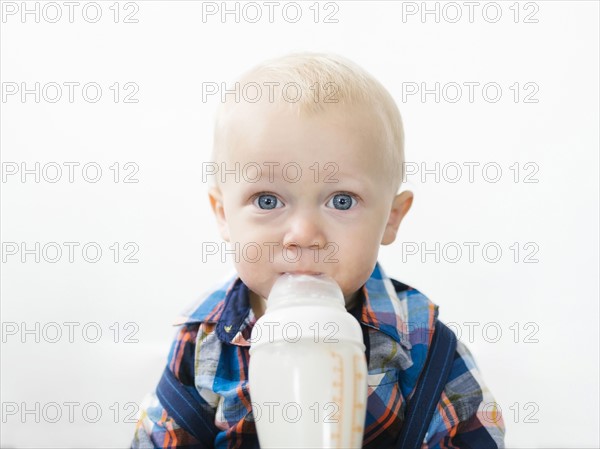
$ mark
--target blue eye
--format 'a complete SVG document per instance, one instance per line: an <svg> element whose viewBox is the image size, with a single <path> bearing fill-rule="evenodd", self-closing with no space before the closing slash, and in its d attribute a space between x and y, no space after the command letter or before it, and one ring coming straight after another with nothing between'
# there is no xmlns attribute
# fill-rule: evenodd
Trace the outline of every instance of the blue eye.
<svg viewBox="0 0 600 449"><path fill-rule="evenodd" d="M333 204L333 207L339 210L347 210L351 208L355 203L356 205L356 200L352 196L348 194L335 194L332 198L327 204Z"/></svg>
<svg viewBox="0 0 600 449"><path fill-rule="evenodd" d="M253 203L259 207L259 208L267 210L278 208L284 205L279 201L275 195L269 194L262 194L257 196ZM281 204L278 206L278 202Z"/></svg>

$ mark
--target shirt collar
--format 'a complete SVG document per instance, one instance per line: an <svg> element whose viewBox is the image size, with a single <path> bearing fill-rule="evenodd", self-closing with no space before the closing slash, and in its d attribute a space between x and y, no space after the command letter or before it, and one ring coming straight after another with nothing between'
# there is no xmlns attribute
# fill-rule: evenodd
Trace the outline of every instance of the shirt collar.
<svg viewBox="0 0 600 449"><path fill-rule="evenodd" d="M377 262L368 280L361 288L359 296L360 311L357 315L360 323L384 333L409 350L412 346L409 336L410 330L414 328L433 328L434 320L437 315L437 307L424 297L427 305L426 310L417 310L409 315L407 297L415 294L421 295L418 291L395 281L401 287L397 288ZM190 311L177 319L173 325L186 325L203 322L216 324L215 332L221 341L242 346L249 346L250 332L253 325L256 320L250 306L249 289L237 275L233 275L219 287L205 294L195 304Z"/></svg>

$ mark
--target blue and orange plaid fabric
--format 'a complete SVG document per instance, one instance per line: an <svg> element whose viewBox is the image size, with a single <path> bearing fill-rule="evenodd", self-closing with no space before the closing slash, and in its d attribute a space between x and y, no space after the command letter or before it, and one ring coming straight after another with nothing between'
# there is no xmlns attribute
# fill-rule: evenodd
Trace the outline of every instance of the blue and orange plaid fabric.
<svg viewBox="0 0 600 449"><path fill-rule="evenodd" d="M219 287L203 295L187 314L176 322L179 327L168 356L168 367L183 385L198 392L202 401L204 416L211 417L218 432L212 447L222 449L245 448L259 448L252 410L248 379L250 333L256 320L250 307L248 287L235 274ZM368 362L368 399L363 448L375 449L394 448L402 424L407 402L414 389L426 359L439 308L420 292L386 276L378 262L369 279L362 288L358 306L351 311L361 324ZM464 344L459 341L454 358L452 370L422 445L422 449L463 448L504 448L504 422L493 398L485 386L472 356ZM131 448L200 448L205 447L177 424L164 408L154 392L144 399Z"/></svg>

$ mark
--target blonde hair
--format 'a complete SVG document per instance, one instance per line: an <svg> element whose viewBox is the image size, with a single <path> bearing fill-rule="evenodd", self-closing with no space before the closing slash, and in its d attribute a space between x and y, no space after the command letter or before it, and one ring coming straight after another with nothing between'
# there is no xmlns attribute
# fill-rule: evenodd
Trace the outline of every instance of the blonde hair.
<svg viewBox="0 0 600 449"><path fill-rule="evenodd" d="M395 101L385 87L370 74L355 63L341 56L334 54L307 52L299 52L264 61L243 74L235 85L258 85L260 81L269 80L272 92L276 91L275 102L282 103L288 93L284 91L292 84L301 95L286 102L300 115L304 113L311 115L325 111L327 106L332 103L345 106L366 106L372 108L374 119L385 134L385 145L383 157L384 169L389 176L395 193L399 189L403 177L404 155L404 134L401 116ZM232 102L223 100L218 108L215 123L212 161L217 160L217 148L224 125L226 113L235 107Z"/></svg>

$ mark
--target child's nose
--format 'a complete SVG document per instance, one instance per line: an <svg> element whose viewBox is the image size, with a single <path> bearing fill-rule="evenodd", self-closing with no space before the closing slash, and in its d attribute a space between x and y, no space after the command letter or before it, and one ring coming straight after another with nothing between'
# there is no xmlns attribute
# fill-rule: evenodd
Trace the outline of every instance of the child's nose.
<svg viewBox="0 0 600 449"><path fill-rule="evenodd" d="M302 248L323 249L327 242L320 222L317 217L309 214L297 214L289 223L288 229L284 237L283 242L283 247L297 246Z"/></svg>

